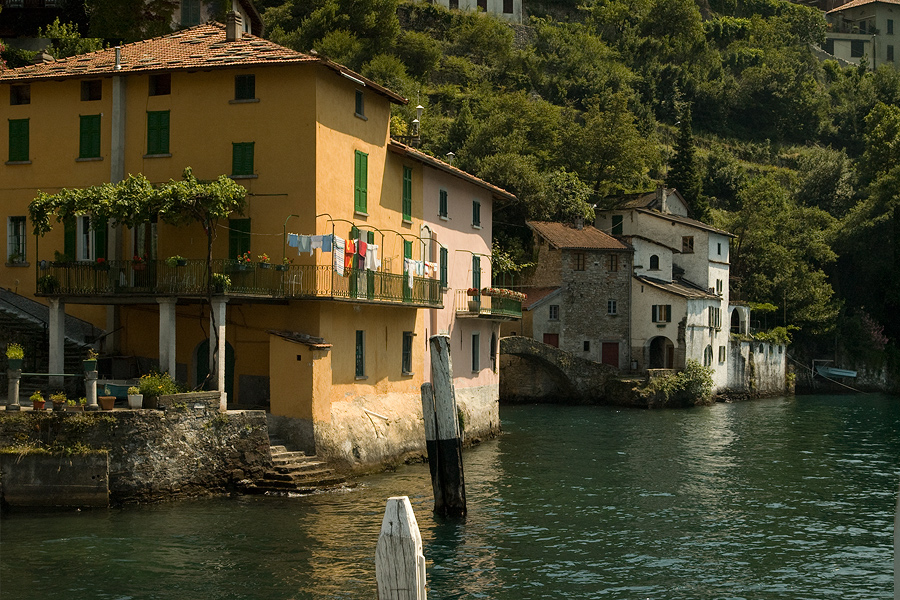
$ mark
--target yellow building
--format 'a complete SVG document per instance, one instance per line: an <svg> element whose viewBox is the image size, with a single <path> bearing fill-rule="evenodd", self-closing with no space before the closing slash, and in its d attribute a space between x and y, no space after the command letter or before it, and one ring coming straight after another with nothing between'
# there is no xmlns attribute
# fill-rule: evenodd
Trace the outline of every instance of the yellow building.
<svg viewBox="0 0 900 600"><path fill-rule="evenodd" d="M436 273L410 273L404 259L416 256L422 246L424 161L414 153L389 152L391 103L406 103L404 98L325 58L297 53L241 31L239 18L226 24L204 24L164 37L0 73L4 96L0 148L9 152L0 169L0 194L7 227L8 262L0 270L0 285L50 304L50 372L63 367L60 320L67 310L109 332L100 350L108 357L137 357L137 365L154 362L194 387L206 380L216 345L225 360L217 361L211 383L228 392L228 408L269 408L271 427L290 443L359 470L422 451L420 386L424 379L427 337L423 309L441 309L447 292ZM35 238L24 215L37 194L120 181L130 174L143 173L153 184L179 178L188 165L200 180L229 175L248 190L247 211L217 224L210 270L231 280L207 300L206 234L199 225L177 228L154 222L130 229L91 222L89 214L55 227L45 237ZM335 265L337 240L367 242L367 257ZM510 194L465 174L461 182L508 201ZM127 370L124 361L113 358L108 368L114 376ZM209 335L214 325L222 335Z"/></svg>

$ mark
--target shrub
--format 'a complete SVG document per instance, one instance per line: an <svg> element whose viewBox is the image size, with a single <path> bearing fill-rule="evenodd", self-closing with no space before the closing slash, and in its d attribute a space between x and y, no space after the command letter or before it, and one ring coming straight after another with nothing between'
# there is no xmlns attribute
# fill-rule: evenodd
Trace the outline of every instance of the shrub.
<svg viewBox="0 0 900 600"><path fill-rule="evenodd" d="M139 387L140 393L149 397L174 394L179 392L178 386L168 373L158 373L154 372L141 377Z"/></svg>

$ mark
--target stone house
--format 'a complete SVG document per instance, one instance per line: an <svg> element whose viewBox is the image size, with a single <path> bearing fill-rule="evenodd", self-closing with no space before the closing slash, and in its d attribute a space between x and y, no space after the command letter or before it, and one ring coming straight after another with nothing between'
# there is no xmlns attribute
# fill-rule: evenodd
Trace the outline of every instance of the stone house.
<svg viewBox="0 0 900 600"><path fill-rule="evenodd" d="M834 57L857 65L862 58L866 57L870 68L874 70L881 64L895 64L895 49L900 49L900 3L884 0L851 0L827 11L826 16L827 26L826 39L823 49Z"/></svg>
<svg viewBox="0 0 900 600"><path fill-rule="evenodd" d="M589 225L531 221L527 223L533 232L538 264L523 290L531 296L533 290L542 290L539 299L528 305L526 321L532 326L530 336L583 358L626 369L631 361L629 316L632 302L631 278L633 249L627 244Z"/></svg>

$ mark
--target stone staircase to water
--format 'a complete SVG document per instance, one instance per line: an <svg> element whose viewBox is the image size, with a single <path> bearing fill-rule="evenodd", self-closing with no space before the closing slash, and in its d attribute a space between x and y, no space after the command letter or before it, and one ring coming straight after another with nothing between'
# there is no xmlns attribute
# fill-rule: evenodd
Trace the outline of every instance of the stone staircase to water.
<svg viewBox="0 0 900 600"><path fill-rule="evenodd" d="M318 491L334 489L348 486L348 482L341 476L337 474L315 455L308 455L300 451L289 451L282 443L270 446L273 463L273 468L265 473L262 479L253 482L246 486L245 493L278 495L299 494L308 494Z"/></svg>

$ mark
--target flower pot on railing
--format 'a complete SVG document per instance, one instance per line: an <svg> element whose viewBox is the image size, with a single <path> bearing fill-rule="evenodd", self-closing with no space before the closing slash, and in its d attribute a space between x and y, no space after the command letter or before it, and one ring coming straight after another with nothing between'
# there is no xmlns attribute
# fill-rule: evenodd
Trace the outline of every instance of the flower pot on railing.
<svg viewBox="0 0 900 600"><path fill-rule="evenodd" d="M83 361L84 371L86 372L97 371L97 359L85 359Z"/></svg>
<svg viewBox="0 0 900 600"><path fill-rule="evenodd" d="M15 371L16 370L21 370L23 363L23 359L20 358L16 359L12 358L8 358L8 369Z"/></svg>
<svg viewBox="0 0 900 600"><path fill-rule="evenodd" d="M98 271L108 271L110 268L108 263L103 259L98 259L94 264L94 269Z"/></svg>
<svg viewBox="0 0 900 600"><path fill-rule="evenodd" d="M146 263L135 263L133 266L134 271L145 271L147 266Z"/></svg>
<svg viewBox="0 0 900 600"><path fill-rule="evenodd" d="M260 269L269 269L271 266L271 264L266 262L260 262L259 261L258 266Z"/></svg>
<svg viewBox="0 0 900 600"><path fill-rule="evenodd" d="M187 259L179 259L175 261L175 266L178 267L183 267L187 265Z"/></svg>
<svg viewBox="0 0 900 600"><path fill-rule="evenodd" d="M142 408L143 400L143 394L128 394L127 399L129 408L134 409L138 409Z"/></svg>
<svg viewBox="0 0 900 600"><path fill-rule="evenodd" d="M288 270L289 265L275 265L274 268L277 271L281 271L283 272Z"/></svg>
<svg viewBox="0 0 900 600"><path fill-rule="evenodd" d="M480 312L480 302L477 300L469 300L468 303L468 308L469 312L476 313Z"/></svg>
<svg viewBox="0 0 900 600"><path fill-rule="evenodd" d="M101 410L108 411L113 410L116 398L113 396L98 396L98 403L100 406Z"/></svg>
<svg viewBox="0 0 900 600"><path fill-rule="evenodd" d="M38 411L43 411L45 408L46 401L44 400L36 400L32 401L33 410Z"/></svg>

